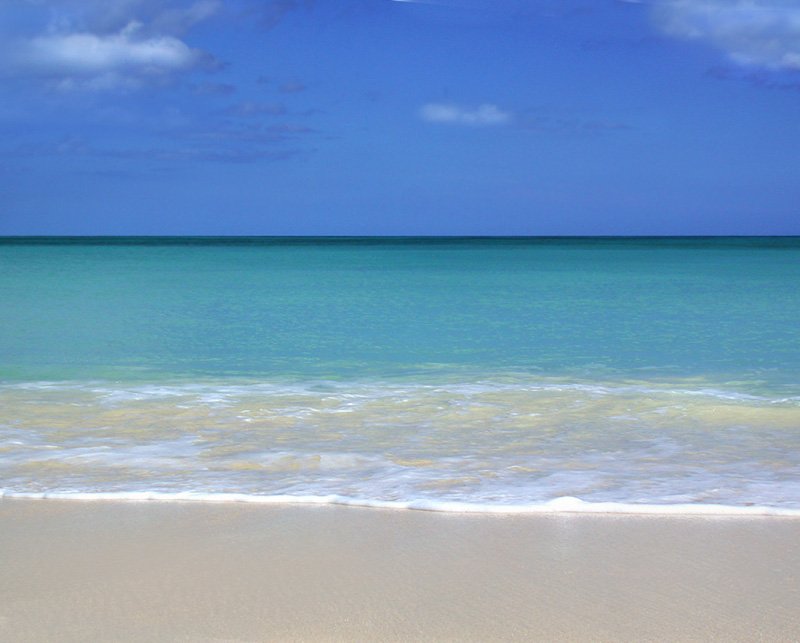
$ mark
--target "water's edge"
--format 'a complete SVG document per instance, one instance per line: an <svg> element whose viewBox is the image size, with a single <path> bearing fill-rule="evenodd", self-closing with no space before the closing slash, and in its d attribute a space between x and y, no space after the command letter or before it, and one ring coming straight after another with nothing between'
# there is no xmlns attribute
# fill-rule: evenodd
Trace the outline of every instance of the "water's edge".
<svg viewBox="0 0 800 643"><path fill-rule="evenodd" d="M762 506L742 506L690 504L665 505L606 502L586 502L574 497L560 497L544 503L521 505L496 505L472 503L423 500L401 501L383 501L334 495L322 496L302 496L280 495L267 496L227 493L206 494L189 492L173 493L149 492L81 493L48 493L6 492L0 489L0 501L7 499L137 502L183 502L220 503L241 503L267 505L330 505L399 510L413 510L452 513L477 514L585 514L683 516L775 516L800 518L800 509L790 509Z"/></svg>

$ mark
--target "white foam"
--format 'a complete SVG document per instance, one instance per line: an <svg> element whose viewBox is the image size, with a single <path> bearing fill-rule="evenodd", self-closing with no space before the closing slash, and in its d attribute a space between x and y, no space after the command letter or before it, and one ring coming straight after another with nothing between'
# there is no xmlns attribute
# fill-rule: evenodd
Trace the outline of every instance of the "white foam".
<svg viewBox="0 0 800 643"><path fill-rule="evenodd" d="M418 499L414 500L400 501L357 498L338 495L255 495L231 493L166 492L144 491L116 492L17 492L0 490L0 498L72 500L89 501L119 501L237 503L273 505L336 505L401 510L417 510L451 513L496 514L548 514L571 513L582 514L692 516L769 516L800 517L800 509L763 506L734 506L714 504L647 504L604 502L587 502L575 497L567 496L556 498L543 503L506 505Z"/></svg>
<svg viewBox="0 0 800 643"><path fill-rule="evenodd" d="M800 507L800 398L767 398L730 392L681 380L669 383L620 381L595 384L520 377L435 384L403 382L178 382L163 385L104 382L0 386L0 405L12 420L0 426L0 480L9 492L58 494L96 491L121 492L110 498L260 502L311 502L443 511L506 513L568 511L619 513L771 513L773 508ZM585 499L584 504L550 504L549 499L576 496Z"/></svg>
<svg viewBox="0 0 800 643"><path fill-rule="evenodd" d="M643 383L631 383L625 380L591 381L566 381L561 378L520 376L511 380L494 380L480 378L472 382L445 381L435 382L409 382L389 379L382 381L354 380L350 381L320 380L291 382L273 381L243 381L238 383L200 382L130 384L122 385L107 381L68 381L0 382L0 390L82 391L97 395L110 404L191 396L193 401L215 406L227 406L236 398L255 395L315 395L327 400L352 400L358 403L389 397L403 401L404 394L415 395L445 391L451 394L469 396L490 392L520 391L535 392L576 392L597 396L655 395L701 397L732 401L771 404L800 405L800 396L771 397L707 386L687 388L684 380Z"/></svg>

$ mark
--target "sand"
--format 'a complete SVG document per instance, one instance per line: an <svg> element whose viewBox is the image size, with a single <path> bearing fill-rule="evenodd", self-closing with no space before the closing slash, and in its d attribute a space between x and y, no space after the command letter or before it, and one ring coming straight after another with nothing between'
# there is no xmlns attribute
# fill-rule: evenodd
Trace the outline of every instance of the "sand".
<svg viewBox="0 0 800 643"><path fill-rule="evenodd" d="M466 515L337 507L277 507L228 504L30 500L0 499L0 641L76 641L447 640L646 641L651 640L800 641L800 520L788 518L609 516L582 515L514 516Z"/></svg>

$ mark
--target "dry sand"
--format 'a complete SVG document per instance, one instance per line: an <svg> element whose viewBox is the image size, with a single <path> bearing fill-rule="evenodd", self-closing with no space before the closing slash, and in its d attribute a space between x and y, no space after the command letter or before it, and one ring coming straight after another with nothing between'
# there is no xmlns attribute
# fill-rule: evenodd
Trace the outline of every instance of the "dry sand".
<svg viewBox="0 0 800 643"><path fill-rule="evenodd" d="M516 516L457 515L338 507L277 507L180 503L130 503L0 499L0 640L11 641L507 640L645 641L649 640L800 641L800 520L775 518L710 518L582 515Z"/></svg>

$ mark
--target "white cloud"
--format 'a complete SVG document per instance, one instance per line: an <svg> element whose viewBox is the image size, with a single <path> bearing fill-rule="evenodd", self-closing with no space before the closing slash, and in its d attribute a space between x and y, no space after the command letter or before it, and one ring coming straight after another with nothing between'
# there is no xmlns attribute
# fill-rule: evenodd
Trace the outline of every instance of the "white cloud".
<svg viewBox="0 0 800 643"><path fill-rule="evenodd" d="M653 14L658 25L667 34L675 37L706 42L723 51L735 62L743 66L773 69L800 70L800 0L672 0L653 4Z"/></svg>
<svg viewBox="0 0 800 643"><path fill-rule="evenodd" d="M511 120L511 115L492 104L483 104L475 108L471 108L447 103L430 103L423 106L419 112L421 118L429 122L481 126L505 124Z"/></svg>
<svg viewBox="0 0 800 643"><path fill-rule="evenodd" d="M190 3L157 3L150 0L109 0L105 3L89 0L77 3L72 0L43 2L43 7L49 5L52 11L47 28L26 38L8 39L2 47L6 65L2 75L26 76L43 80L50 86L65 90L92 90L131 89L154 84L162 84L178 74L200 68L212 69L220 64L209 54L188 45L182 40L182 34L196 24L214 15L221 7L221 0L200 0Z"/></svg>
<svg viewBox="0 0 800 643"><path fill-rule="evenodd" d="M22 49L20 56L25 65L35 70L58 72L69 74L90 74L116 72L132 68L145 69L152 73L160 73L188 68L197 63L202 56L201 52L189 48L185 43L171 36L162 36L140 39L136 35L140 25L134 21L117 34L103 35L84 33L51 34L31 39Z"/></svg>

